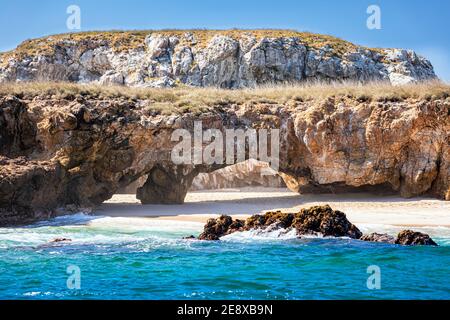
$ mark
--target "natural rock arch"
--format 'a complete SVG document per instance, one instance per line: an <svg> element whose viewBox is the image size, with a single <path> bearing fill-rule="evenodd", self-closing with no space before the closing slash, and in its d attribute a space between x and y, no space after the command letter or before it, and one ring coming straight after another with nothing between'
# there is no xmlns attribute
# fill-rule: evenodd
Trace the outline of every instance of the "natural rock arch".
<svg viewBox="0 0 450 320"><path fill-rule="evenodd" d="M363 103L350 99L343 102L330 98L323 103L297 101L293 104L258 104L226 105L210 109L202 114L183 114L161 115L149 113L143 102L120 98L105 100L93 97L77 97L61 99L42 97L34 99L8 96L0 98L0 208L1 224L22 223L58 214L58 208L93 207L112 197L117 191L144 175L149 175L149 180L139 194L145 203L154 202L181 203L194 176L200 172L212 172L221 165L187 165L175 166L171 160L171 152L175 143L170 139L174 130L180 128L193 131L194 121L202 121L204 128L215 128L221 130L228 128L280 128L280 171L288 185L300 192L309 191L347 191L362 188L389 188L406 197L429 194L450 200L450 127L447 104L443 101Z"/></svg>

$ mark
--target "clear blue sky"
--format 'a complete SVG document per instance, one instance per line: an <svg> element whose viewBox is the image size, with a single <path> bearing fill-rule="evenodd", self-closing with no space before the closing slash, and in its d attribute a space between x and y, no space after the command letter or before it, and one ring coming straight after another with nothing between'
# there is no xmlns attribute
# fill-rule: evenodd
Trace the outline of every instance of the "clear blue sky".
<svg viewBox="0 0 450 320"><path fill-rule="evenodd" d="M376 47L398 47L414 49L432 61L439 76L450 82L450 1L446 0L278 0L227 0L223 1L205 0L192 1L182 0L155 1L151 0L42 0L38 1L22 0L0 0L0 52L12 49L24 40L51 34L69 32L66 28L66 8L73 3L81 8L82 31L120 29L204 28L286 28L334 35L359 44ZM366 26L367 15L366 10L370 4L380 5L381 11L382 30L369 30Z"/></svg>

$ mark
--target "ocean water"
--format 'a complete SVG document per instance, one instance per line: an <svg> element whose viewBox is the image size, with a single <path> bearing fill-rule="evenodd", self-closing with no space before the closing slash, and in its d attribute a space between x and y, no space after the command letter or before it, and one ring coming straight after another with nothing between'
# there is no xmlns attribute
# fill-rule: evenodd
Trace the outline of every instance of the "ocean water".
<svg viewBox="0 0 450 320"><path fill-rule="evenodd" d="M64 217L22 228L0 228L0 299L450 299L450 229L441 227L435 228L414 228L419 231L428 232L441 247L411 247L363 242L349 239L308 238L299 240L291 233L274 232L270 233L247 232L230 235L217 242L182 240L182 236L198 235L204 226L200 223L156 220L152 219L96 217L80 214ZM378 266L380 271L380 289L370 290L367 285L369 266ZM379 231L396 234L401 228L379 225L359 225L363 232ZM50 244L51 240L62 237L71 238L73 242ZM79 289L74 288L74 266L79 272Z"/></svg>

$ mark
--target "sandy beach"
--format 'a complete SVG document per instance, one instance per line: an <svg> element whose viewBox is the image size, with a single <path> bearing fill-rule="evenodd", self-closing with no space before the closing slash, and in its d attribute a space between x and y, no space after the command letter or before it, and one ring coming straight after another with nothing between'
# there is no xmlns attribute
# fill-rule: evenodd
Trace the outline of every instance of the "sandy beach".
<svg viewBox="0 0 450 320"><path fill-rule="evenodd" d="M255 188L239 190L235 189L212 191L189 192L184 205L141 205L134 195L116 195L96 210L94 214L116 217L145 217L157 219L199 222L204 222L209 218L224 214L230 215L236 218L245 218L253 214L262 213L274 210L280 210L284 212L295 212L302 208L318 205L329 204L333 209L342 211L346 213L350 221L356 224L378 224L398 226L434 227L439 226L450 227L450 202L427 198L406 199L396 196L380 196L369 194L321 195L301 195L292 192L287 189Z"/></svg>

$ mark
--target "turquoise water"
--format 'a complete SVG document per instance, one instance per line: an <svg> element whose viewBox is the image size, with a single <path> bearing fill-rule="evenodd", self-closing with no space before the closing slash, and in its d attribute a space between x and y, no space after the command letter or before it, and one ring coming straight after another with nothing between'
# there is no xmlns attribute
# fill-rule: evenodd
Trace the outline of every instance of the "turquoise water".
<svg viewBox="0 0 450 320"><path fill-rule="evenodd" d="M225 237L221 242L183 241L181 237L200 232L203 224L147 219L91 217L80 214L72 217L62 217L51 221L20 229L0 228L0 299L450 299L450 228L417 228L428 233L442 246L438 247L410 247L362 242L348 239L295 239L290 235L245 233ZM381 290L371 290L367 289L367 268L371 265L378 265L381 271ZM80 268L80 290L67 288L67 268L70 264ZM358 226L365 231L384 231L395 234L399 229L387 226ZM72 242L64 244L47 244L53 239L59 237L71 238Z"/></svg>

